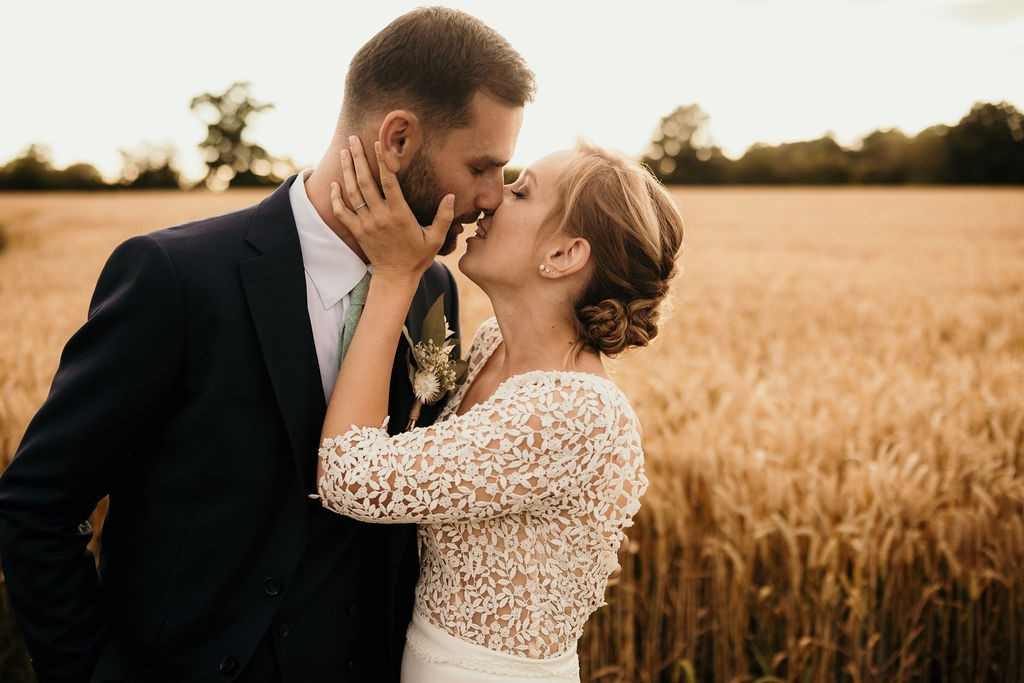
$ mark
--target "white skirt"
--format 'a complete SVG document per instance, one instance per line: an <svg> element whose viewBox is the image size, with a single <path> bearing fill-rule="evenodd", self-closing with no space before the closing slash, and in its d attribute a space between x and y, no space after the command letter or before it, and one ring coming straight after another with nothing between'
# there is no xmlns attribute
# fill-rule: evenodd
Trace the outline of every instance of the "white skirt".
<svg viewBox="0 0 1024 683"><path fill-rule="evenodd" d="M575 648L571 651L552 659L535 659L495 651L477 644L458 639L429 622L427 618L414 611L407 634L401 672L401 683L533 683L540 680L569 681L579 683L580 677L578 658Z"/></svg>

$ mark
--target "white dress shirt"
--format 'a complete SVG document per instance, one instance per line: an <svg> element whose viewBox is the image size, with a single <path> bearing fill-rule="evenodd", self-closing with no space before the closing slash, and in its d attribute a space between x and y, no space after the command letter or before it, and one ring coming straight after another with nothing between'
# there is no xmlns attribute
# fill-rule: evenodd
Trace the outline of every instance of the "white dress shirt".
<svg viewBox="0 0 1024 683"><path fill-rule="evenodd" d="M290 189L290 200L296 224L306 279L307 305L325 398L329 399L337 377L338 347L344 316L350 301L349 293L367 272L368 267L333 231L318 214L305 191L304 181L313 170L301 171Z"/></svg>

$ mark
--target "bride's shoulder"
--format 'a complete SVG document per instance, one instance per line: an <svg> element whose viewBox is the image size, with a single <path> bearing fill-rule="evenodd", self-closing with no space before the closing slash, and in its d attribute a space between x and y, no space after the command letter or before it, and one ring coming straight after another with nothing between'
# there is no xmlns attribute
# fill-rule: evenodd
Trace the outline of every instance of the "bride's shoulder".
<svg viewBox="0 0 1024 683"><path fill-rule="evenodd" d="M501 338L500 328L497 323L496 317L492 316L481 323L475 333L473 343L475 345L480 341L487 339Z"/></svg>
<svg viewBox="0 0 1024 683"><path fill-rule="evenodd" d="M468 356L489 356L494 347L501 341L501 334L495 317L491 317L480 324L475 333L469 348Z"/></svg>
<svg viewBox="0 0 1024 683"><path fill-rule="evenodd" d="M628 422L637 422L636 417L628 398L611 378L587 372L573 371L552 371L536 370L512 377L506 383L504 389L511 394L534 397L544 407L561 411L574 405L577 412L596 413L623 419Z"/></svg>

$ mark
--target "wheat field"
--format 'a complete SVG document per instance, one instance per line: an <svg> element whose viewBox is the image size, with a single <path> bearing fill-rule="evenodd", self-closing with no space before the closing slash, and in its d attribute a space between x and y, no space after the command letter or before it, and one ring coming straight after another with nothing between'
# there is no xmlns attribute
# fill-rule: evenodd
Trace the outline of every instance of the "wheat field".
<svg viewBox="0 0 1024 683"><path fill-rule="evenodd" d="M622 562L624 569L580 643L585 680L608 682L673 681L1024 681L1024 190L987 188L675 188L673 192L688 223L683 275L676 284L671 314L653 347L628 354L610 364L614 377L632 400L642 422L651 484ZM262 197L262 191L222 193L0 194L0 470L10 460L28 421L45 396L63 344L84 319L94 280L114 245L134 234L247 205ZM0 669L13 681L25 664L10 617L0 613ZM490 313L486 299L461 279L465 335Z"/></svg>

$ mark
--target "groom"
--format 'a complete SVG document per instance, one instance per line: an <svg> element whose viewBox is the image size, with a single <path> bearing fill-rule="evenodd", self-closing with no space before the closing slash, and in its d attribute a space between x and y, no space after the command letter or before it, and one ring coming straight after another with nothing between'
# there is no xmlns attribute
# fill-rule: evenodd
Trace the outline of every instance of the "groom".
<svg viewBox="0 0 1024 683"><path fill-rule="evenodd" d="M308 495L316 491L315 461L325 404L338 370L338 339L353 288L367 272L361 249L330 210L330 182L341 179L338 153L355 134L369 150L376 140L403 182L407 199L423 224L430 223L444 194L455 194L457 218L445 249L452 250L459 226L501 203L502 169L513 153L525 102L533 100L534 80L522 58L501 36L470 15L444 8L425 8L400 16L356 53L346 76L344 102L333 139L317 168L294 176L257 206L127 240L112 254L99 279L86 323L67 344L49 396L29 426L13 461L0 480L0 558L13 605L41 683L127 681L132 683L396 681L418 568L413 527L364 524L330 513ZM454 280L444 265L435 262L422 281L406 322L415 338L429 305L443 292L449 321L459 320ZM391 426L404 425L412 400L401 347L392 380ZM98 571L86 546L92 534L86 519L106 494L109 498ZM297 78L309 76L300 61L293 62Z"/></svg>

